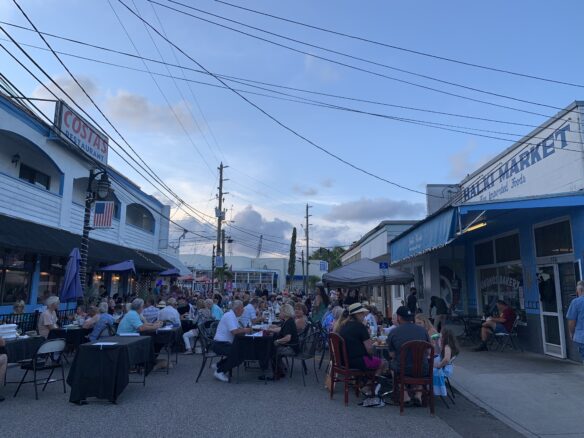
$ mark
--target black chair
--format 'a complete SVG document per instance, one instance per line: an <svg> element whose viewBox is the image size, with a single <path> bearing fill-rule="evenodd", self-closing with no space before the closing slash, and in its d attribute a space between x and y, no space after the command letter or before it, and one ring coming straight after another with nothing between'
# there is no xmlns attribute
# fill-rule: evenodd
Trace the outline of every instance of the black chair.
<svg viewBox="0 0 584 438"><path fill-rule="evenodd" d="M38 386L44 379L43 393L48 383L53 383L62 380L64 393L66 393L65 379L64 374L64 368L61 360L66 344L65 339L54 339L46 341L40 345L32 359L25 360L19 362L21 367L25 372L15 392L14 397L17 395L21 387L25 383L33 383L35 391L35 399L38 400ZM51 370L45 381L44 377L39 384L37 377L37 371ZM51 382L50 381L54 371L57 367L61 369L62 378ZM29 371L33 372L33 380L25 381Z"/></svg>
<svg viewBox="0 0 584 438"><path fill-rule="evenodd" d="M313 367L317 384L319 381L316 366L316 350L318 343L320 340L319 334L316 330L312 330L305 335L301 343L301 347L300 351L296 356L292 357L292 364L290 377L292 375L294 360L296 359L300 360L302 365L302 371L303 385L306 386L305 381L305 376L308 372L306 361L312 359Z"/></svg>
<svg viewBox="0 0 584 438"><path fill-rule="evenodd" d="M511 346L516 351L518 347L523 353L523 349L518 339L518 326L520 321L520 317L521 316L517 315L513 325L510 333L494 333L493 337L497 344L497 351L503 352L507 346Z"/></svg>
<svg viewBox="0 0 584 438"><path fill-rule="evenodd" d="M107 324L101 331L97 337L96 340L98 340L105 336L106 337L110 336L114 336L116 335L116 331L113 325Z"/></svg>
<svg viewBox="0 0 584 438"><path fill-rule="evenodd" d="M200 370L196 379L197 384L208 360L210 360L209 366L210 368L214 358L220 358L221 356L212 351L212 345L214 334L216 330L218 324L216 321L209 329L205 328L203 323L199 325L199 335L198 339L201 344L202 352L202 356L203 356ZM213 333L213 336L210 335Z"/></svg>
<svg viewBox="0 0 584 438"><path fill-rule="evenodd" d="M4 323L9 324L16 324L18 328L21 332L23 334L30 331L37 331L37 326L39 313L40 312L36 311L31 313L13 314L6 315L2 317Z"/></svg>

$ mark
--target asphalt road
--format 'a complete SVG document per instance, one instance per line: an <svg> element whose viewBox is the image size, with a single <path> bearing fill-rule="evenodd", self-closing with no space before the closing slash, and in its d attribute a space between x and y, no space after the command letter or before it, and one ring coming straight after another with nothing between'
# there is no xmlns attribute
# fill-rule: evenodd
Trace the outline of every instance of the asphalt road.
<svg viewBox="0 0 584 438"><path fill-rule="evenodd" d="M218 382L213 378L211 369L205 370L198 384L195 380L201 361L199 356L180 356L178 365L173 368L169 374L157 372L148 377L146 387L130 383L115 405L92 399L88 405L78 406L68 402L68 394L63 394L61 383L51 384L36 402L32 385L25 385L16 398L11 397L16 385L10 384L0 390L7 400L0 404L0 428L2 437L83 437L87 436L148 437L180 437L184 436L213 437L231 436L260 438L312 436L337 438L347 436L364 437L399 436L432 437L510 437L519 436L502 423L458 395L456 405L447 410L440 400L436 400L437 415L433 419L426 408L410 408L400 417L398 407L366 408L358 406L354 393L350 394L349 407L344 406L341 391L337 390L332 402L323 386L323 373L319 374L320 384L316 383L313 373L307 376L307 386L303 387L301 377L296 366L294 378L265 384L257 379L259 372L251 370L242 371L239 384ZM8 380L14 380L20 376L20 369L9 367Z"/></svg>

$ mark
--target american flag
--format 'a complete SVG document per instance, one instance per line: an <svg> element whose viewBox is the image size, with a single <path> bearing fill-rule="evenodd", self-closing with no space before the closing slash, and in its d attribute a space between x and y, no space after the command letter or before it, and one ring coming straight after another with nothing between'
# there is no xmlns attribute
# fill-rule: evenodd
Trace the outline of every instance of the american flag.
<svg viewBox="0 0 584 438"><path fill-rule="evenodd" d="M96 201L95 204L94 214L93 221L93 228L111 228L112 224L112 219L114 212L114 201Z"/></svg>

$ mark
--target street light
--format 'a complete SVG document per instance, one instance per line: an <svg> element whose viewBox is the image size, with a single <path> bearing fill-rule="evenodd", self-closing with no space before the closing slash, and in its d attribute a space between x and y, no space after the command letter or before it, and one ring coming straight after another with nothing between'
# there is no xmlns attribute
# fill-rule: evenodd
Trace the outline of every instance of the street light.
<svg viewBox="0 0 584 438"><path fill-rule="evenodd" d="M80 250L80 279L83 292L85 293L86 287L86 281L88 254L89 236L89 232L92 228L90 226L91 207L96 200L102 200L108 197L111 191L111 183L107 175L106 170L99 170L91 169L86 192L83 231ZM97 176L101 177L96 182Z"/></svg>

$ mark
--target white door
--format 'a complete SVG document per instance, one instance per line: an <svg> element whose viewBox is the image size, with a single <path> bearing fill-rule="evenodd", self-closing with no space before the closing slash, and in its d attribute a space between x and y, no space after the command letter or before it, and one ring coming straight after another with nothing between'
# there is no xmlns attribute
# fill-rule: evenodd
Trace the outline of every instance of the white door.
<svg viewBox="0 0 584 438"><path fill-rule="evenodd" d="M561 301L561 291L557 264L537 266L537 276L540 299L540 314L542 330L543 348L545 354L561 358L566 358L566 350L563 315Z"/></svg>

